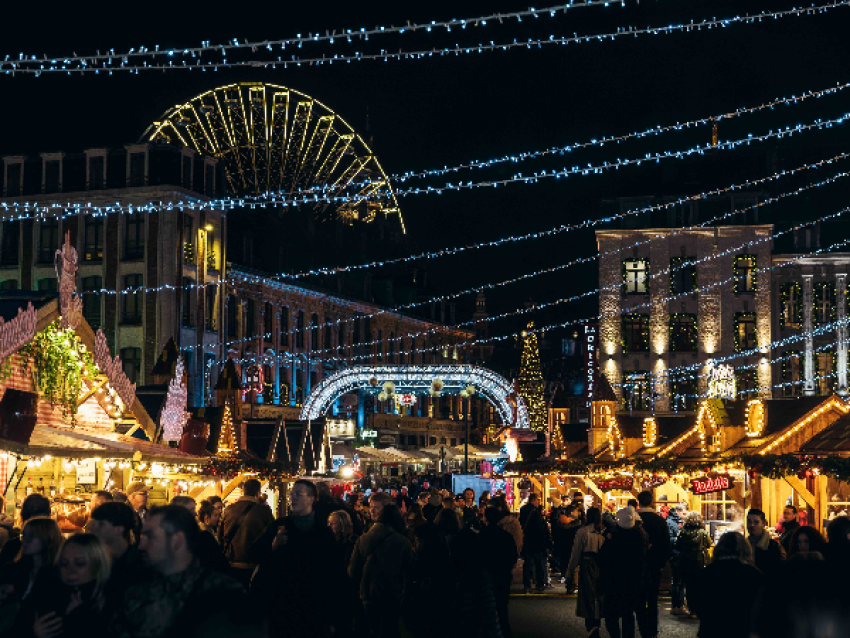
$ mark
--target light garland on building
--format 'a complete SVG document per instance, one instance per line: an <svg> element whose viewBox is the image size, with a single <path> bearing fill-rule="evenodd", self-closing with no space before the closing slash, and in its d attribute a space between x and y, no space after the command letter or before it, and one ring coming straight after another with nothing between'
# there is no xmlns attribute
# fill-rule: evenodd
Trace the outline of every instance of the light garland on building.
<svg viewBox="0 0 850 638"><path fill-rule="evenodd" d="M643 443L645 447L655 447L657 443L658 431L658 424L654 417L648 417L643 419Z"/></svg>
<svg viewBox="0 0 850 638"><path fill-rule="evenodd" d="M766 423L765 403L760 399L753 399L748 401L745 413L746 432L747 436L752 438L762 436Z"/></svg>
<svg viewBox="0 0 850 638"><path fill-rule="evenodd" d="M39 58L22 54L15 60L9 56L0 63L0 71L8 75L23 73L38 76L45 73L86 74L111 74L122 71L138 74L143 71L191 70L212 71L244 67L271 69L353 62L371 60L387 62L391 60L411 60L508 50L518 48L541 48L546 45L562 45L611 41L619 38L682 33L727 27L736 24L752 24L768 19L824 13L831 9L847 6L850 0L839 0L827 4L720 19L644 28L622 27L610 33L563 37L551 35L545 39L531 39L499 43L493 41L469 45L393 52L383 49L376 53L364 53L324 55L320 57L291 57L286 61L282 55L274 59L254 59L227 62L227 49L222 50L225 45L209 46L206 42L203 50L210 52L221 50L222 62L203 63L199 54L194 53L197 49L167 49L166 53L177 62L132 64L123 56L110 51L109 55L92 56L80 58ZM264 48L271 54L273 46L260 43L256 48ZM100 63L96 66L85 61L92 59ZM462 30L469 22L459 21ZM191 63L180 56L192 56ZM237 40L232 46L244 47ZM562 10L572 5L561 5Z"/></svg>
<svg viewBox="0 0 850 638"><path fill-rule="evenodd" d="M830 410L837 410L844 414L850 413L850 407L842 400L834 396L823 405L793 426L760 450L759 449L758 454L763 455L767 454L772 450L810 424L826 412Z"/></svg>

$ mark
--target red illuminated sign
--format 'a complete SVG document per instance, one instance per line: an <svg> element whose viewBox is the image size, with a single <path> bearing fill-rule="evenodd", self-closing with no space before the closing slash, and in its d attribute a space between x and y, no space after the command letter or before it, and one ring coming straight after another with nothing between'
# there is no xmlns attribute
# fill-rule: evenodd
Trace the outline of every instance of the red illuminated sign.
<svg viewBox="0 0 850 638"><path fill-rule="evenodd" d="M691 480L692 485L691 488L694 494L699 495L731 489L734 487L734 480L730 477L726 475L720 475L712 477L705 477Z"/></svg>
<svg viewBox="0 0 850 638"><path fill-rule="evenodd" d="M630 478L617 478L619 479L601 480L596 482L597 487L602 491L609 491L613 489L623 489L628 490L633 488L633 480Z"/></svg>

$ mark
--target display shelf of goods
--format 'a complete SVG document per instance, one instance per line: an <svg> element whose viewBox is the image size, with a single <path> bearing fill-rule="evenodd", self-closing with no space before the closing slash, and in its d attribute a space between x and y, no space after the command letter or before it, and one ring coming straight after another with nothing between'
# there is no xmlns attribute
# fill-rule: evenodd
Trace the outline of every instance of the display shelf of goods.
<svg viewBox="0 0 850 638"><path fill-rule="evenodd" d="M58 323L53 323L35 335L33 339L19 350L19 355L25 373L31 374L35 386L42 397L61 410L63 417L71 419L72 423L76 424L77 402L83 390L83 382L94 381L98 375L98 371L91 355L76 336L72 330L63 330Z"/></svg>

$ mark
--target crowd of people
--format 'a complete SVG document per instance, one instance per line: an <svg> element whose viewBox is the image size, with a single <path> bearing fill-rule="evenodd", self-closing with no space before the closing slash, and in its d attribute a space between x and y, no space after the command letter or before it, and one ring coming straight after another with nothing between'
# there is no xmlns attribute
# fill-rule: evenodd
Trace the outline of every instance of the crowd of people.
<svg viewBox="0 0 850 638"><path fill-rule="evenodd" d="M514 569L521 559L523 588L529 596L553 588L552 573L576 597L575 608L590 638L598 638L603 629L613 638L654 638L659 635L659 592L668 562L673 570L670 588L673 615L699 618L699 637L838 636L850 613L843 577L850 565L850 518L840 516L829 523L827 541L812 527L800 524L794 507L786 508L780 532L774 539L760 510L747 512L747 537L736 531L725 532L714 548L701 516L680 506L657 511L649 491L616 512L585 506L581 493L545 508L533 492L516 515L502 493L451 492L443 485L420 477L400 486L333 495L327 483L299 480L288 486L288 515L276 519L255 478L244 481L240 498L226 506L217 496L198 502L186 495L176 495L167 506L148 507L148 488L142 483L131 484L125 492L97 492L91 497L89 519L83 531L63 538L47 498L35 492L23 501L17 521L0 520L0 638L56 638L107 635L119 638L200 637L257 638L347 636L469 636L510 637L509 604Z"/></svg>

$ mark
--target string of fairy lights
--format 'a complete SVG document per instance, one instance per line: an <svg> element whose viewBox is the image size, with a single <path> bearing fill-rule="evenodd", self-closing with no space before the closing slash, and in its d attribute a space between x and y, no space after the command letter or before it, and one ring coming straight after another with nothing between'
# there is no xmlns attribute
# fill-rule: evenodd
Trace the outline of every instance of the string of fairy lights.
<svg viewBox="0 0 850 638"><path fill-rule="evenodd" d="M642 157L561 169L536 171L529 175L518 174L513 177L492 181L448 183L443 186L424 186L394 191L397 197L426 194L437 194L483 188L492 188L514 184L536 184L540 179L564 178L574 175L585 176L630 166L638 166L646 162L655 163L665 159L682 159L696 154L702 155L709 151L726 150L775 138L780 139L813 130L819 130L842 124L850 117L850 113L845 113L837 117L825 120L817 119L813 122L786 127L760 135L749 135L744 138L697 146L682 150L647 153ZM297 206L320 203L361 203L383 195L336 195L328 197L306 196L263 202L254 202L247 198L225 198L206 201L183 201L151 203L138 205L117 203L103 206L90 203L54 203L43 205L36 202L0 202L5 218L11 221L83 214L105 215L119 213L129 214L179 210L233 210L237 208L264 209L270 206Z"/></svg>
<svg viewBox="0 0 850 638"><path fill-rule="evenodd" d="M754 24L769 19L777 20L786 17L820 14L850 5L850 0L837 0L833 2L808 7L735 16L721 19L712 19L660 26L636 27L620 27L615 31L600 34L561 36L550 35L546 38L530 38L497 43L492 40L471 45L458 45L447 47L392 52L386 49L373 53L360 52L309 57L290 56L287 60L280 54L275 60L260 59L229 61L225 57L219 62L204 62L197 58L191 62L170 60L166 63L132 64L117 55L107 58L98 66L78 65L74 67L55 57L47 60L30 57L30 63L39 63L37 68L19 66L23 60L5 59L0 66L0 72L13 76L20 73L39 76L44 73L91 74L126 72L137 74L143 71L193 70L208 71L239 68L285 69L291 67L316 66L365 61L416 60L518 49L541 49L549 46L608 42L627 37L635 38L646 35L667 35L677 33L691 33L716 28L724 28L737 24ZM177 50L170 50L173 58Z"/></svg>
<svg viewBox="0 0 850 638"><path fill-rule="evenodd" d="M665 304L683 297L689 297L696 293L706 292L732 283L735 279L734 275L726 279L717 281L695 289L642 303L619 311L610 311L596 316L545 325L510 334L484 337L453 343L451 347L474 346L514 339L524 333L541 333L561 328L572 327L605 318L619 316L633 312L638 309L659 304ZM736 358L754 355L773 348L780 348L805 338L823 334L847 323L846 319L841 322L830 322L811 331L805 331L755 348L712 360L716 363L722 363ZM791 259L766 267L756 268L756 273L770 272L787 267L804 259L836 250L850 243L848 239L811 252L798 255ZM252 356L234 360L241 363L266 362L289 359L294 353L289 353L278 355L273 353L260 356ZM400 357L433 352L444 348L444 346L434 346L419 348L414 347L407 350L401 350L396 354ZM321 360L347 364L353 361L370 359L375 355L370 353L348 357L326 357ZM705 364L701 362L678 368L669 368L670 372L681 370L686 371L700 369ZM849 206L833 216L850 211Z"/></svg>
<svg viewBox="0 0 850 638"><path fill-rule="evenodd" d="M613 388L627 388L642 385L639 380L644 379L644 386L646 377L662 378L671 382L679 382L685 380L699 381L700 379L709 378L712 374L706 372L697 374L693 372L683 375L675 373L675 369L664 369L661 373L637 374L625 375L630 380L618 383L608 383ZM803 354L798 351L788 351L765 362L746 363L734 367L734 371L752 370L765 365L769 366L798 357L802 358ZM838 344L837 340L822 345L812 350L814 355L833 349ZM684 394L676 393L676 397L705 398L708 394ZM750 392L750 390L743 390L738 393Z"/></svg>
<svg viewBox="0 0 850 638"><path fill-rule="evenodd" d="M124 66L131 60L142 58L167 58L172 63L187 55L198 60L204 53L220 53L224 55L230 52L249 49L253 52L262 49L268 50L294 48L301 49L303 45L325 43L333 45L337 42L367 41L375 36L421 32L430 33L443 29L448 33L455 29L465 29L469 27L485 27L496 23L503 24L505 20L516 20L521 23L524 18L554 17L571 9L598 6L602 7L625 6L625 0L589 0L577 2L573 1L553 6L506 13L493 13L470 18L412 23L408 21L402 26L384 25L371 28L347 29L327 31L323 34L319 33L298 34L293 38L265 40L239 40L235 38L227 42L212 45L209 40L203 41L199 47L162 47L158 45L134 47L125 52L116 53L113 47L106 52L79 56L75 53L69 56L51 56L20 53L16 56L5 55L2 64L20 70L32 65L45 72L67 69L42 68L44 64L57 65L68 65L76 63L87 68L95 68L98 63L112 65L113 61L119 60L119 66Z"/></svg>
<svg viewBox="0 0 850 638"><path fill-rule="evenodd" d="M432 258L480 248L491 245L501 245L514 241L543 238L561 233L593 227L629 217L666 209L712 196L763 184L794 175L805 170L816 169L850 157L850 153L843 153L828 159L790 169L780 171L764 178L751 180L661 204L628 210L608 217L574 224L564 225L547 230L516 237L511 237L491 242L483 242L465 248L440 250L430 254ZM82 295L126 295L130 294L199 289L223 285L235 278L232 274L230 279L217 279L211 282L191 284L131 287L119 290L105 288L83 291ZM471 289L450 295L439 296L425 301L408 304L376 313L370 316L409 309L427 304L450 300L468 294L472 294L506 284L500 283ZM810 188L824 186L846 175L841 173L832 178L792 190L760 203L756 207L787 197L796 195ZM592 256L548 269L544 269L505 281L510 283L564 269L569 266L587 262L598 256ZM729 218L742 211L732 211L724 215L713 218L698 225L704 226ZM262 283L268 280L264 277L241 275L243 283ZM350 321L354 319L338 319L331 324ZM412 260L418 256L403 259ZM742 210L749 210L754 207L749 207Z"/></svg>
<svg viewBox="0 0 850 638"><path fill-rule="evenodd" d="M546 273L552 272L620 253L663 238L668 238L698 228L707 226L719 220L728 218L804 192L810 189L830 184L850 174L843 172L819 182L808 184L749 206L726 213L693 226L675 229L662 236L658 235L591 256L579 258L558 266L529 273L517 277L440 297L440 301L453 299L464 295L493 289ZM553 306L574 302L610 290L617 290L622 284L613 284L571 296L550 301L531 304L500 314L477 320L472 320L449 326L433 327L422 331L364 342L357 344L364 348L385 343L402 343L404 339L411 339L437 332L456 329L537 311ZM844 209L835 213L768 235L751 240L721 252L711 254L700 260L685 260L656 273L652 277L658 277L729 255L800 229L811 226L842 216L849 209ZM209 349L238 345L272 337L273 332L212 344L207 343L189 347L189 349ZM339 319L306 325L304 329L317 330L328 325L340 325L353 322L355 318ZM406 308L396 308L358 316L360 319L371 318ZM331 347L311 351L311 357L340 349ZM313 359L330 362L352 360L347 357L319 358ZM286 332L294 336L300 329L294 326ZM252 282L258 281L252 276L247 276L245 281ZM297 353L285 352L281 354L293 356ZM417 305L434 302L430 300Z"/></svg>

